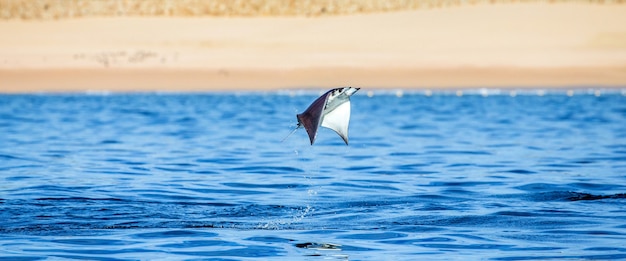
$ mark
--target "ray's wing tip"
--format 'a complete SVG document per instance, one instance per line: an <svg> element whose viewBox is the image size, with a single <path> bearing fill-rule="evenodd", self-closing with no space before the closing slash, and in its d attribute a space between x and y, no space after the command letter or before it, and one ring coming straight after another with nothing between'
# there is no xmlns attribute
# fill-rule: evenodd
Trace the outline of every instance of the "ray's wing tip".
<svg viewBox="0 0 626 261"><path fill-rule="evenodd" d="M312 145L314 144L316 136L315 138L315 134L312 135L309 135L310 143Z"/></svg>
<svg viewBox="0 0 626 261"><path fill-rule="evenodd" d="M340 135L344 142L345 142L346 146L348 146L349 145L348 138L346 135L345 137L342 135Z"/></svg>

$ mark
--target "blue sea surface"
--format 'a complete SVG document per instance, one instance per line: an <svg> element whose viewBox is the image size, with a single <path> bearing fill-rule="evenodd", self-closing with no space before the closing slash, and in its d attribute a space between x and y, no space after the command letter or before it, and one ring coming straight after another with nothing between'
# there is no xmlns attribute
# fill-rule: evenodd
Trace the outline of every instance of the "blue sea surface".
<svg viewBox="0 0 626 261"><path fill-rule="evenodd" d="M0 95L0 260L76 259L81 260L500 260L626 259L626 92L622 90L528 91L477 90L460 93L441 91L380 91L363 89L352 97L349 147L331 129L321 129L312 147L303 128L281 142L297 123L295 114L303 111L321 93L314 91L204 93L143 93L137 94L91 93Z"/></svg>

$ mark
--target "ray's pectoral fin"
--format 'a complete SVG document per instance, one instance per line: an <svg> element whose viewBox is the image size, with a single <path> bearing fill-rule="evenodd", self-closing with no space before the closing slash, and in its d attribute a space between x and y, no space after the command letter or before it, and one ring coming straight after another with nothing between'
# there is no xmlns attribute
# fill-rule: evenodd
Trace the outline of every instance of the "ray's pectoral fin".
<svg viewBox="0 0 626 261"><path fill-rule="evenodd" d="M322 122L322 126L333 130L342 138L346 145L348 145L348 129L351 109L349 100L342 103L331 111L324 115Z"/></svg>
<svg viewBox="0 0 626 261"><path fill-rule="evenodd" d="M304 114L298 114L297 117L299 122L299 126L300 126L304 127L309 137L311 145L314 143L317 132L318 127L318 123L314 121L313 117L310 115L306 114L302 113Z"/></svg>
<svg viewBox="0 0 626 261"><path fill-rule="evenodd" d="M302 113L297 115L298 125L304 127L309 137L311 145L314 143L320 123L323 117L323 113L324 109L326 103L327 95L323 95L317 99Z"/></svg>

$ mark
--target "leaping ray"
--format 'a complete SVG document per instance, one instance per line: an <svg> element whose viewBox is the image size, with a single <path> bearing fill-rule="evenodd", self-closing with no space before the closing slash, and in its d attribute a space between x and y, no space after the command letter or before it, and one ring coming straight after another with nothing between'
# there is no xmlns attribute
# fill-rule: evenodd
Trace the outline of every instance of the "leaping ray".
<svg viewBox="0 0 626 261"><path fill-rule="evenodd" d="M327 128L334 130L344 141L348 146L348 128L350 117L350 96L357 92L361 88L347 87L343 87L330 90L318 98L301 114L297 114L298 124L296 128L292 133L299 128L304 127L309 137L311 145L313 145L320 125Z"/></svg>

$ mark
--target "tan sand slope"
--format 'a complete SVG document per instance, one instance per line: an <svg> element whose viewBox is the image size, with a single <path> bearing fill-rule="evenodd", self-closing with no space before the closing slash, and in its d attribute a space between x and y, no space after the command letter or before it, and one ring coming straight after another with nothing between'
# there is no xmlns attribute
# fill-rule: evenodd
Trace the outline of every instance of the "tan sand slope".
<svg viewBox="0 0 626 261"><path fill-rule="evenodd" d="M349 85L368 87L455 87L558 86L587 85L626 86L626 10L626 5L553 4L531 3L464 6L457 7L371 14L319 17L249 17L157 18L151 17L84 18L64 20L28 21L0 21L0 92L88 90L194 90L319 87Z"/></svg>

